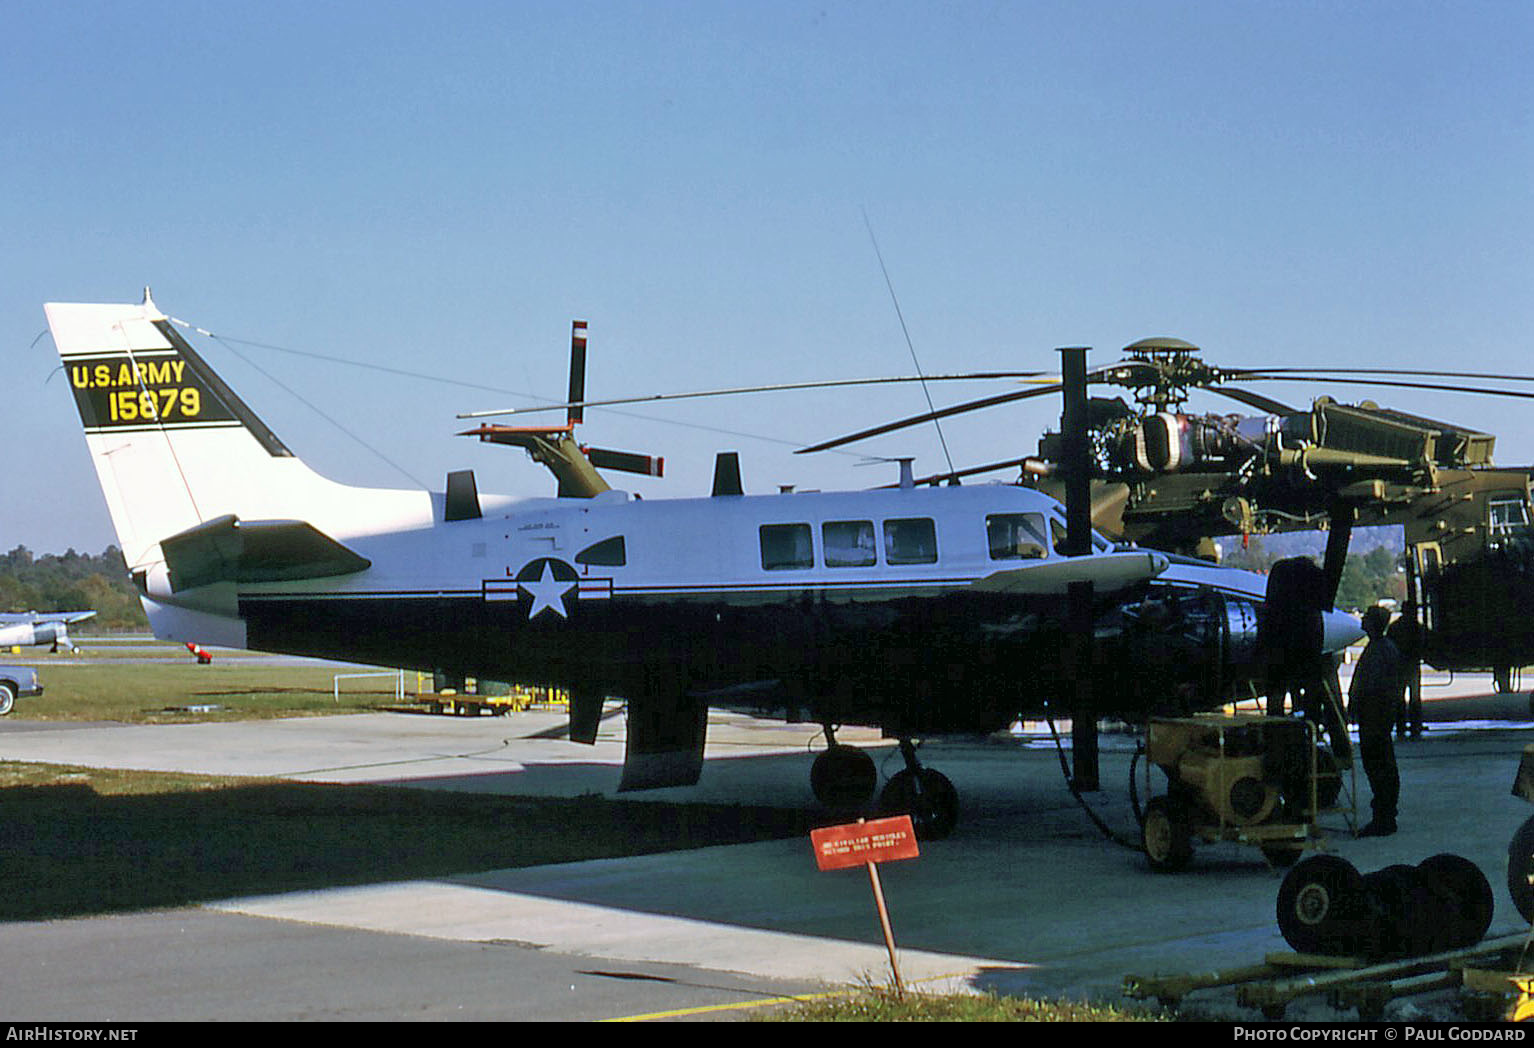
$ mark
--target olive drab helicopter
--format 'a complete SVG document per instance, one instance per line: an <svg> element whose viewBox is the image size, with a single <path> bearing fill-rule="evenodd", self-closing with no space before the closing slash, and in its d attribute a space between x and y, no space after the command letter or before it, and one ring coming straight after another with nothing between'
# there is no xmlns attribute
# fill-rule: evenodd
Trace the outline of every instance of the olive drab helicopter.
<svg viewBox="0 0 1534 1048"><path fill-rule="evenodd" d="M747 496L730 458L721 458L711 496L641 500L609 487L598 468L661 471L658 459L582 449L573 436L579 408L562 425L524 428L481 424L471 436L524 448L553 470L563 496L520 498L482 493L472 471L451 473L442 491L354 488L311 471L216 372L146 292L142 304L49 304L44 307L120 545L157 637L561 687L569 692L570 738L594 743L607 696L625 699L628 719L620 790L682 785L699 780L710 704L821 724L828 744L810 772L816 795L831 805L865 805L879 786L874 762L859 748L836 744L836 728L871 724L899 742L904 764L878 795L884 810L910 812L923 836L943 837L958 820L958 793L946 776L918 761L915 740L942 733L999 731L1024 715L1061 708L1074 681L1060 671L1066 593L1090 588L1102 714L1141 718L1173 701L1179 710L1220 704L1259 674L1254 635L1264 596L1262 576L1117 543L1090 531L1084 548L1061 552L1065 507L1044 491L1016 485L917 486L908 472L893 489ZM1325 618L1327 650L1338 650L1359 636L1355 618L1335 612Z"/></svg>
<svg viewBox="0 0 1534 1048"><path fill-rule="evenodd" d="M1373 386L1534 399L1534 392L1505 384L1534 382L1534 376L1367 368L1221 368L1204 362L1197 347L1174 338L1149 338L1125 347L1123 361L1090 369L1090 382L1130 390L1133 406L1120 397L1093 397L1089 409L1094 471L1092 489L1093 523L1102 533L1158 549L1210 556L1214 537L1328 528L1327 565L1337 578L1353 526L1400 525L1407 550L1409 608L1420 616L1423 658L1438 669L1493 670L1505 691L1513 668L1534 662L1534 534L1531 530L1530 469L1493 467L1494 435L1385 408L1369 401L1348 405L1320 395L1306 411L1246 388L1251 382L1292 381ZM929 421L1052 393L1060 387L1045 385L958 404L812 445L807 452L834 448ZM1043 436L1036 455L1024 461L1023 482L1058 495L1059 433ZM1184 406L1194 390L1208 390L1258 413L1194 414ZM944 482L947 474L922 479Z"/></svg>

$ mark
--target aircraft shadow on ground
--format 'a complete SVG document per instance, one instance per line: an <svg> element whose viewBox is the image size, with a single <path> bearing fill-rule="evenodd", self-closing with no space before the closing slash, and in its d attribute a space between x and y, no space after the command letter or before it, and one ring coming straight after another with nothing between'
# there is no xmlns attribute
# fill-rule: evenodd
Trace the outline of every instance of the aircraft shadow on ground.
<svg viewBox="0 0 1534 1048"><path fill-rule="evenodd" d="M808 835L810 828L877 812L832 812L818 806L809 794L807 753L709 759L700 786L612 798L618 772L610 763L547 763L375 785L276 782L147 794L101 794L86 783L11 787L0 790L0 854L5 854L11 888L0 896L0 920L42 919L191 904L245 895L462 875L786 838L800 838L806 868L814 870ZM685 893L672 893L667 912L697 916ZM1064 793L1056 788L1039 799L1055 808ZM979 809L996 809L980 789ZM1002 807L1024 805L1009 792Z"/></svg>
<svg viewBox="0 0 1534 1048"><path fill-rule="evenodd" d="M1051 922L1067 940L1085 926L1110 936L1151 876L1137 847L1138 827L1128 795L1129 752L1103 754L1103 789L1086 800L1119 842L1108 842L1064 788L1054 753L1019 753L1015 745L980 745L930 751L932 762L951 770L965 800L959 828L950 840L924 843L920 860L884 864L881 874L903 948L964 955L1009 957L1027 937L1013 932ZM769 931L878 944L882 938L867 878L860 869L819 873L809 841L802 837L719 856L641 858L616 869L604 864L549 871L508 869L452 878L477 889ZM762 795L770 771L784 789L802 788L798 765L758 758L710 761L703 782L736 779L728 792ZM1199 856L1201 872L1222 877L1238 892L1256 884L1264 895L1277 888L1272 872L1255 848L1230 849ZM1068 893L1091 899L1105 876L1116 883L1112 896L1069 917L1041 902L1040 891L1059 890L1064 876L1082 881ZM806 800L807 822L854 821L856 814L825 812ZM1197 891L1194 877L1181 890Z"/></svg>
<svg viewBox="0 0 1534 1048"><path fill-rule="evenodd" d="M563 796L511 796L518 774L494 773L458 778L453 789L402 789L390 786L279 782L150 794L106 795L82 783L0 789L0 854L4 855L10 889L0 897L0 920L45 919L191 904L239 896L458 875L486 870L565 863L806 835L821 813L811 808L618 800L575 789ZM559 765L547 768L553 776L579 782L610 770L607 766Z"/></svg>
<svg viewBox="0 0 1534 1048"><path fill-rule="evenodd" d="M807 833L813 826L854 820L858 813L828 812L808 798L806 753L710 759L697 791L663 791L666 799L620 800L594 792L615 784L616 768L604 764L550 763L404 783L421 788L281 782L149 795L104 795L83 784L6 788L0 833L13 889L0 898L0 920L45 919L197 904L238 897L422 879L446 880L480 889L744 927L876 944L881 940L866 878L858 870L821 874L816 869ZM1142 856L1104 842L1062 787L1053 756L994 746L931 755L950 769L966 798L961 826L951 841L924 843L922 860L885 865L883 875L906 949L1005 957L1014 951L981 952L1013 938L1004 925L1026 913L1031 926L1040 919L1031 885L1059 877L1062 863L1087 865L1136 880L1144 876ZM1136 832L1123 785L1128 756L1110 753L1104 760L1104 791L1090 801L1122 838ZM1002 917L983 928L946 914L956 897L979 892L993 898ZM1243 882L1272 876L1254 855L1200 859ZM683 850L771 841L752 849L677 855ZM785 800L777 806L726 802L741 797ZM554 866L633 856L633 863ZM1109 906L1089 920L1109 924L1116 920Z"/></svg>

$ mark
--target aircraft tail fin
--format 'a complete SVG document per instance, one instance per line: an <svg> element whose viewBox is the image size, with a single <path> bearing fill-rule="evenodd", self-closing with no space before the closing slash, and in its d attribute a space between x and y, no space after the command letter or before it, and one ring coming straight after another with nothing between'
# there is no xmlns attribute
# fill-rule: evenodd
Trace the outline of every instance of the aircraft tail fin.
<svg viewBox="0 0 1534 1048"><path fill-rule="evenodd" d="M301 521L337 540L432 518L428 493L351 488L330 481L306 467L214 370L155 305L147 291L139 305L50 303L44 308L82 422L93 461L126 560L134 571L165 562L160 542L231 515L244 521Z"/></svg>

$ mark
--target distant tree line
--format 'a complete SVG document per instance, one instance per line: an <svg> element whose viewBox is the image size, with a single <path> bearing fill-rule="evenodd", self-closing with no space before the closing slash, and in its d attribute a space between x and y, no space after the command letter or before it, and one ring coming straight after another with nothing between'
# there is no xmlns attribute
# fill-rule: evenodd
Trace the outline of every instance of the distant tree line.
<svg viewBox="0 0 1534 1048"><path fill-rule="evenodd" d="M1406 579L1402 562L1402 552L1381 543L1362 553L1350 553L1346 560L1336 599L1335 606L1341 610L1359 611L1383 600L1405 601ZM1289 556L1306 554L1285 553L1267 547L1260 536L1252 536L1245 547L1237 547L1226 550L1221 560L1225 566L1266 573L1276 561ZM1313 558L1319 563L1322 557L1314 554Z"/></svg>
<svg viewBox="0 0 1534 1048"><path fill-rule="evenodd" d="M96 610L97 615L85 628L147 628L147 619L131 582L122 552L114 544L98 555L81 554L72 549L63 554L35 555L23 545L0 556L0 612Z"/></svg>

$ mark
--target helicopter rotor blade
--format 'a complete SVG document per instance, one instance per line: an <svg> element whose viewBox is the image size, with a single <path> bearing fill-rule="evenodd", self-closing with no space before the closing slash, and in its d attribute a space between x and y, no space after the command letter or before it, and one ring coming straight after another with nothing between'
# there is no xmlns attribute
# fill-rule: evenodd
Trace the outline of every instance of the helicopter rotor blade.
<svg viewBox="0 0 1534 1048"><path fill-rule="evenodd" d="M1281 375L1265 373L1241 375L1242 381L1305 381L1396 388L1413 389L1509 397L1524 399L1534 399L1534 391L1524 391L1434 383L1381 379L1351 378L1310 374Z"/></svg>
<svg viewBox="0 0 1534 1048"><path fill-rule="evenodd" d="M1326 375L1371 375L1404 376L1435 378L1459 378L1498 381L1534 382L1534 375L1499 374L1494 373L1382 368L1338 368L1319 366L1315 367L1296 367L1223 369L1225 376L1241 380L1254 376L1266 377L1284 375L1315 374Z"/></svg>
<svg viewBox="0 0 1534 1048"><path fill-rule="evenodd" d="M512 408L461 413L456 416L459 420L561 410L574 411L584 408L771 392L800 391L814 389L919 382L959 381L1036 380L1055 373L1044 371L994 371L956 374L919 376L890 376L873 378L819 381L730 388L679 393L668 393L601 400L585 400Z"/></svg>
<svg viewBox="0 0 1534 1048"><path fill-rule="evenodd" d="M1238 389L1222 386L1210 386L1206 387L1209 392L1216 393L1271 415L1288 415L1297 414L1299 410L1260 394L1248 390Z"/></svg>
<svg viewBox="0 0 1534 1048"><path fill-rule="evenodd" d="M805 454L834 449L850 443L921 424L934 420L1011 402L1060 392L1063 387L1058 382L1022 391L1016 391L958 404L839 437L797 450L795 454Z"/></svg>
<svg viewBox="0 0 1534 1048"><path fill-rule="evenodd" d="M940 484L967 477L1012 468L1022 467L1026 470L1037 473L1046 473L1049 465L1035 455L1029 455L1016 458L969 467L958 470L915 478L913 482L916 486ZM899 486L897 485L881 485L881 490Z"/></svg>

